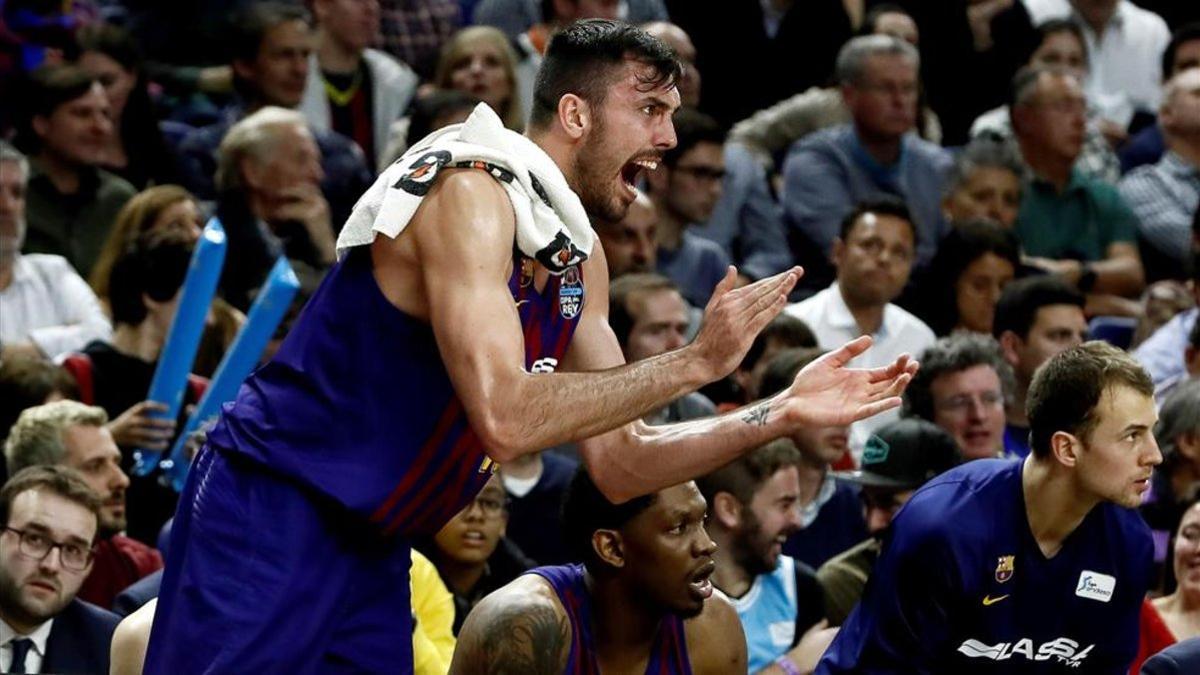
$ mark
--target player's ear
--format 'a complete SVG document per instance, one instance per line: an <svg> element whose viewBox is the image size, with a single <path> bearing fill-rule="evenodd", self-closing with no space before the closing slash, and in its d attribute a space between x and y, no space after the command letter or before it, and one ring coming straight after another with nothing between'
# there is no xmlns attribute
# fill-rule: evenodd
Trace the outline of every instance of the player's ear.
<svg viewBox="0 0 1200 675"><path fill-rule="evenodd" d="M583 99L577 95L568 93L562 96L559 100L557 112L560 124L571 139L580 140L592 126L594 122L589 104Z"/></svg>
<svg viewBox="0 0 1200 675"><path fill-rule="evenodd" d="M1077 436L1064 431L1057 431L1050 437L1050 448L1051 454L1061 465L1073 468L1077 465L1079 453L1083 450L1083 444Z"/></svg>
<svg viewBox="0 0 1200 675"><path fill-rule="evenodd" d="M592 539L593 550L601 561L616 568L622 568L624 564L624 555L623 544L620 533L614 530L599 529L593 532Z"/></svg>
<svg viewBox="0 0 1200 675"><path fill-rule="evenodd" d="M730 530L736 528L740 523L742 506L738 499L732 494L727 492L717 492L714 496L711 512L713 520L725 529Z"/></svg>

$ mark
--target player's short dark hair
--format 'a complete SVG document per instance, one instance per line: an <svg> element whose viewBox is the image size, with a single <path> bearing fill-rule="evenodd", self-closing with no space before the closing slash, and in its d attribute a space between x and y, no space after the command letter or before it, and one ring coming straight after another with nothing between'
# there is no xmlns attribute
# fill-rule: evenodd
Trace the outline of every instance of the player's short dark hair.
<svg viewBox="0 0 1200 675"><path fill-rule="evenodd" d="M609 324L623 349L628 343L628 339L637 319L629 307L633 296L660 291L679 291L678 285L666 277L655 273L631 273L619 277L613 280L609 290Z"/></svg>
<svg viewBox="0 0 1200 675"><path fill-rule="evenodd" d="M1015 388L1015 378L1011 366L1004 358L999 345L991 336L968 332L958 332L939 339L919 356L920 367L903 394L902 414L907 417L916 417L934 422L934 410L932 383L941 376L960 372L981 365L990 367L997 373L1005 400L1009 400Z"/></svg>
<svg viewBox="0 0 1200 675"><path fill-rule="evenodd" d="M194 244L177 235L156 233L148 233L137 238L122 254L113 265L109 280L109 294L114 324L140 325L148 314L143 295L159 302L169 301L179 292L186 278Z"/></svg>
<svg viewBox="0 0 1200 675"><path fill-rule="evenodd" d="M880 196L861 201L845 216L841 222L839 230L839 237L844 243L855 227L864 216L869 213L878 216L884 215L893 217L903 220L908 225L915 244L918 240L918 236L911 212L904 200L898 197L889 195L880 195Z"/></svg>
<svg viewBox="0 0 1200 675"><path fill-rule="evenodd" d="M810 327L803 320L788 314L780 314L769 323L755 338L739 366L739 370L749 371L755 368L771 342L781 343L785 348L808 347L816 347L818 343L816 338Z"/></svg>
<svg viewBox="0 0 1200 675"><path fill-rule="evenodd" d="M783 350L773 355L763 371L758 387L757 396L762 397L771 396L790 387L799 371L816 359L823 355L826 351L815 347L794 347Z"/></svg>
<svg viewBox="0 0 1200 675"><path fill-rule="evenodd" d="M1130 354L1103 341L1091 341L1064 351L1050 359L1037 370L1028 391L1026 409L1030 427L1031 451L1038 457L1048 456L1051 450L1050 441L1054 433L1062 431L1086 440L1099 422L1097 407L1104 391L1120 386L1130 387L1146 396L1153 396L1154 386L1148 374Z"/></svg>
<svg viewBox="0 0 1200 675"><path fill-rule="evenodd" d="M301 21L310 25L310 15L302 5L269 0L250 3L237 12L236 20L232 22L232 31L229 42L229 61L251 62L257 58L265 36L269 31L282 24L294 21Z"/></svg>
<svg viewBox="0 0 1200 675"><path fill-rule="evenodd" d="M1071 305L1083 309L1086 300L1078 290L1055 275L1040 275L1013 281L1004 288L997 303L993 324L993 334L998 338L1009 330L1023 339L1027 338L1041 308L1053 305Z"/></svg>
<svg viewBox="0 0 1200 675"><path fill-rule="evenodd" d="M596 108L601 107L607 97L608 89L620 74L626 61L632 60L650 67L650 73L639 73L640 87L648 91L677 82L683 69L672 50L666 44L637 27L623 22L600 19L589 19L575 22L554 35L547 47L544 59L536 77L529 127L545 128L556 115L560 99L567 94L575 94Z"/></svg>
<svg viewBox="0 0 1200 675"><path fill-rule="evenodd" d="M36 465L22 469L9 478L0 490L0 524L8 525L13 502L18 495L30 490L45 490L82 506L95 516L98 529L100 516L101 498L84 480L76 470L60 465Z"/></svg>
<svg viewBox="0 0 1200 675"><path fill-rule="evenodd" d="M708 115L691 108L679 108L672 117L677 140L677 144L663 154L662 161L667 167L674 167L683 156L701 143L707 143L723 146L726 139L726 132L714 118Z"/></svg>
<svg viewBox="0 0 1200 675"><path fill-rule="evenodd" d="M778 471L789 466L797 466L802 460L802 454L792 440L785 438L781 438L759 447L743 455L723 467L704 476L696 479L696 484L708 504L712 506L716 493L723 492L731 494L743 505L749 504L760 487Z"/></svg>
<svg viewBox="0 0 1200 675"><path fill-rule="evenodd" d="M584 467L580 466L573 478L564 497L562 519L564 541L573 559L582 561L593 575L604 569L604 565L592 546L592 536L598 529L619 530L636 516L652 506L658 497L656 493L633 498L620 504L614 504L602 494Z"/></svg>
<svg viewBox="0 0 1200 675"><path fill-rule="evenodd" d="M1161 70L1164 83L1176 74L1173 70L1175 59L1179 48L1185 43L1200 40L1200 22L1192 22L1182 26L1173 33L1169 42L1163 53Z"/></svg>
<svg viewBox="0 0 1200 675"><path fill-rule="evenodd" d="M74 64L46 65L32 72L23 83L22 90L5 105L15 105L18 111L15 117L16 135L14 144L27 154L34 155L40 151L43 142L33 128L33 118L38 117L49 117L61 106L87 94L98 80L85 70Z"/></svg>

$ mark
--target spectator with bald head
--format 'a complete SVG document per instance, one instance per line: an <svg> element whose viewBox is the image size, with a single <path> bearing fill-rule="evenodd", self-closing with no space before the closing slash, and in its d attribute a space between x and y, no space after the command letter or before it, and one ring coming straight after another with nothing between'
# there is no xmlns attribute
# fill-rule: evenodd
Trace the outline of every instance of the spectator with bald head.
<svg viewBox="0 0 1200 675"><path fill-rule="evenodd" d="M696 49L686 31L677 25L666 21L656 21L642 25L643 30L667 44L673 50L683 66L683 72L677 83L677 88L680 94L682 106L694 108L699 105L701 90L701 75L696 66L697 56Z"/></svg>
<svg viewBox="0 0 1200 675"><path fill-rule="evenodd" d="M236 308L246 311L255 291L263 282L277 259L282 255L318 275L335 261L335 242L329 205L318 187L323 176L318 147L302 115L298 112L268 105L234 125L221 143L216 177L220 196L217 213L225 227L229 242L221 283L223 296Z"/></svg>

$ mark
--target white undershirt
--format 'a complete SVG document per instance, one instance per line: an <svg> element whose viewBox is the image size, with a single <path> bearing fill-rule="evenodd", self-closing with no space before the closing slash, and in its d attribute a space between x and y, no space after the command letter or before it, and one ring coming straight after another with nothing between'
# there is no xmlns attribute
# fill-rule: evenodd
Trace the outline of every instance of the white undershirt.
<svg viewBox="0 0 1200 675"><path fill-rule="evenodd" d="M25 673L40 673L45 656L46 644L55 619L51 618L39 626L32 632L27 635L18 634L8 623L0 619L0 672L9 672L12 668L13 649L11 644L12 640L25 638L33 641L33 646L28 652L25 659Z"/></svg>

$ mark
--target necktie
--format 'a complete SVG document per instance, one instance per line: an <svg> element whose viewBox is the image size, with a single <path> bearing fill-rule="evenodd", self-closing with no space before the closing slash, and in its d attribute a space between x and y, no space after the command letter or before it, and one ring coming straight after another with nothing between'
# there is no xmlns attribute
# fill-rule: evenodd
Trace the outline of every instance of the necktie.
<svg viewBox="0 0 1200 675"><path fill-rule="evenodd" d="M12 650L12 661L9 672L14 673L26 673L25 664L26 656L33 646L32 640L21 638L10 642Z"/></svg>

